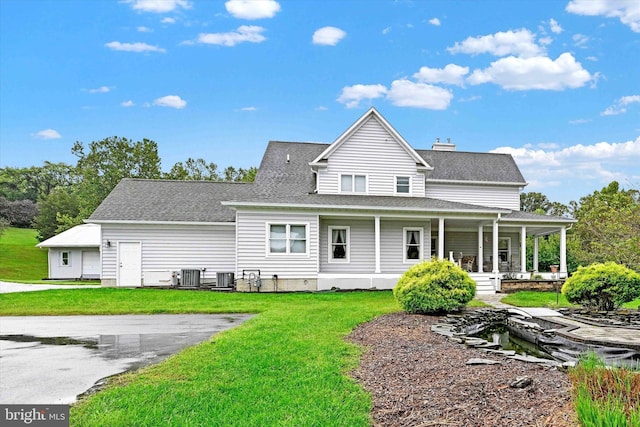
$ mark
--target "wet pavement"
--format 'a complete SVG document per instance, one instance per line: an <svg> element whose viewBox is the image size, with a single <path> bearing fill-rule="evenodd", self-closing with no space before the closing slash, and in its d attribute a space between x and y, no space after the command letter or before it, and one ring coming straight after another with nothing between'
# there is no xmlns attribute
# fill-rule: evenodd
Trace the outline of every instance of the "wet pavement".
<svg viewBox="0 0 640 427"><path fill-rule="evenodd" d="M46 316L34 316L26 317L14 316L0 317L0 403L39 404L57 404L74 402L77 396L94 386L100 380L109 376L159 362L182 349L206 340L216 333L239 325L254 315L226 314L217 315L185 314L181 315Z"/></svg>

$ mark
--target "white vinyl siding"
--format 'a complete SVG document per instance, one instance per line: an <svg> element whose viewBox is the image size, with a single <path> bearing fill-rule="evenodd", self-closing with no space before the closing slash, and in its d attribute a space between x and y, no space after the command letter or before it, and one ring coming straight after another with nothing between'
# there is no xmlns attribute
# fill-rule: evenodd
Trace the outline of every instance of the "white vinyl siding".
<svg viewBox="0 0 640 427"><path fill-rule="evenodd" d="M420 255L421 260L430 254L431 243L429 237L431 233L431 226L429 218L423 221L415 220L381 220L381 269L382 273L404 273L410 266L405 261L405 239L406 229L422 229L422 251ZM412 264L417 261L411 261Z"/></svg>
<svg viewBox="0 0 640 427"><path fill-rule="evenodd" d="M321 219L320 252L320 271L328 273L346 272L351 273L371 273L375 271L375 248L374 225L373 218L367 219L344 218L344 219ZM348 226L349 232L349 263L339 262L333 260L329 261L329 255L330 237L329 230L332 228L343 228Z"/></svg>
<svg viewBox="0 0 640 427"><path fill-rule="evenodd" d="M48 277L52 279L78 279L83 277L84 254L91 253L95 253L99 254L99 248L50 248L48 251L48 258L49 268ZM63 253L67 253L66 258L68 261L68 265L63 265ZM99 272L94 276L99 278Z"/></svg>
<svg viewBox="0 0 640 427"><path fill-rule="evenodd" d="M426 192L426 197L481 206L504 208L514 210L520 210L520 196L519 187L480 185L446 184L427 183Z"/></svg>
<svg viewBox="0 0 640 427"><path fill-rule="evenodd" d="M142 252L142 274L145 275L145 271L156 271L160 270L177 271L184 269L206 269L202 274L202 280L215 280L217 272L235 272L235 228L231 226L180 225L112 224L102 224L102 236L103 242L109 240L111 244L110 248L102 247L102 279L116 279L117 271L117 242L121 241L130 242L134 241L141 242Z"/></svg>
<svg viewBox="0 0 640 427"><path fill-rule="evenodd" d="M406 176L411 178L412 196L424 197L424 175L417 172L416 162L394 138L384 129L376 119L371 118L356 132L335 151L329 157L326 169L322 168L318 170L318 193L323 194L335 194L340 192L342 175L367 175L367 194L393 196L396 192L396 185L395 176Z"/></svg>
<svg viewBox="0 0 640 427"><path fill-rule="evenodd" d="M237 239L238 251L236 273L241 276L242 270L255 270L260 269L260 273L263 278L271 278L274 274L281 278L313 278L317 276L318 236L317 216L312 214L294 214L283 212L247 212L237 211ZM269 232L269 224L306 225L307 249L307 254L268 254Z"/></svg>

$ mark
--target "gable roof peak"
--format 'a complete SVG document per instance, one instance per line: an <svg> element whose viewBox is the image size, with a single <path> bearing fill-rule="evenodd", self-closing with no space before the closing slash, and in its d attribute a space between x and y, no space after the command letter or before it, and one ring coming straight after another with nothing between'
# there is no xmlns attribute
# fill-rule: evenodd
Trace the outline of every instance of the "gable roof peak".
<svg viewBox="0 0 640 427"><path fill-rule="evenodd" d="M366 123L371 119L375 119L415 161L420 168L426 170L431 170L433 169L407 142L383 116L372 106L319 155L319 156L309 163L312 167L326 164L325 160Z"/></svg>

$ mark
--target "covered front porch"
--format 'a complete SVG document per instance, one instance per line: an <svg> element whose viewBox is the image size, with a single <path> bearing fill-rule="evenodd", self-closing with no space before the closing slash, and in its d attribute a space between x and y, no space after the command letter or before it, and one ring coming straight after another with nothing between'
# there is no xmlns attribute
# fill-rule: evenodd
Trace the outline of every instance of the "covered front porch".
<svg viewBox="0 0 640 427"><path fill-rule="evenodd" d="M554 278L564 278L567 274L566 251L566 230L573 220L519 212L474 215L454 214L440 216L375 214L344 217L333 215L320 217L318 289L392 289L402 273L415 263L434 257L450 259L467 271L476 282L478 294L489 294L500 290L501 279L505 277L528 278L532 273L527 268L527 236L535 236L533 271L538 274L538 237L554 233L560 233L560 249L559 270Z"/></svg>

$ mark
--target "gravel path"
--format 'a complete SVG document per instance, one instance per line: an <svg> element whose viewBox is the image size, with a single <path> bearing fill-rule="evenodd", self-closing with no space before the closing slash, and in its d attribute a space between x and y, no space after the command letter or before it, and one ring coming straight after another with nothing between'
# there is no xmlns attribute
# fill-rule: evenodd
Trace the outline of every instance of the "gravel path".
<svg viewBox="0 0 640 427"><path fill-rule="evenodd" d="M570 397L571 386L565 372L496 356L449 341L444 337L430 331L430 326L438 321L438 317L397 313L380 317L360 326L349 336L349 340L366 348L359 367L350 374L373 395L372 417L374 426L493 426L578 426ZM534 382L523 390L508 386L518 377L530 377ZM469 366L464 363L471 358L492 359L501 363L494 365Z"/></svg>

